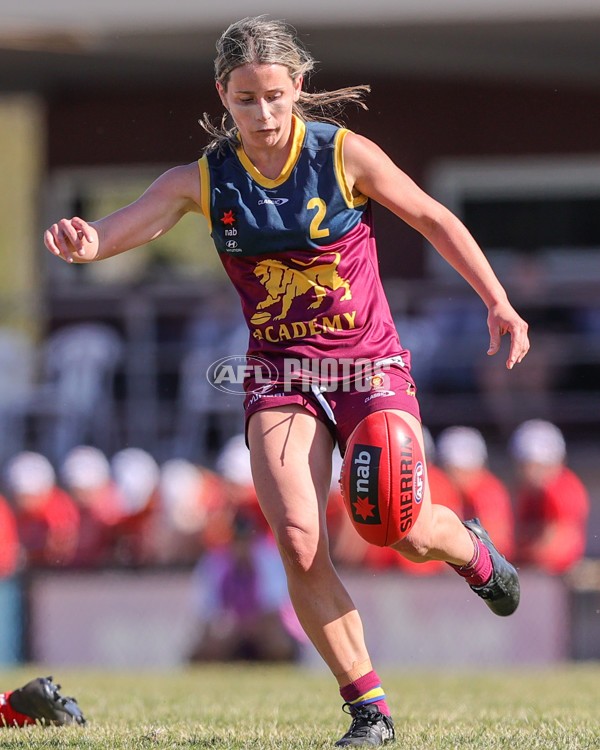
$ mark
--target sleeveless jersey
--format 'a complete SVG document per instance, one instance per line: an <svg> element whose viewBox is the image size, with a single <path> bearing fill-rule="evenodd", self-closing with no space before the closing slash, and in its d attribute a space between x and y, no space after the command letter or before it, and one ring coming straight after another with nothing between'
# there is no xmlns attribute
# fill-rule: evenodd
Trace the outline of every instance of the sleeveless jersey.
<svg viewBox="0 0 600 750"><path fill-rule="evenodd" d="M345 179L342 149L348 130L325 123L305 123L294 116L293 148L278 179L267 179L252 165L241 145L223 154L212 152L199 159L202 188L202 210L209 223L211 235L225 269L238 292L250 333L248 355L266 357L278 368L285 358L377 359L401 354L408 365L408 353L402 350L381 283L370 206L366 196L353 197Z"/></svg>

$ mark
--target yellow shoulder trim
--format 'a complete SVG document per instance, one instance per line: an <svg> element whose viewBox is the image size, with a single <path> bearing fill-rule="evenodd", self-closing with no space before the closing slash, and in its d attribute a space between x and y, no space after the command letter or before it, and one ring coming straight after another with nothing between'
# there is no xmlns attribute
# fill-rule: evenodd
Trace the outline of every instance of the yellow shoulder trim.
<svg viewBox="0 0 600 750"><path fill-rule="evenodd" d="M284 183L289 177L300 155L305 136L306 126L304 122L294 115L293 118L293 139L290 153L282 170L279 176L274 179L270 179L261 174L247 156L241 143L237 150L237 154L240 161L246 170L255 181L263 187L268 188L274 188Z"/></svg>
<svg viewBox="0 0 600 750"><path fill-rule="evenodd" d="M345 138L350 131L342 127L336 135L335 144L334 163L336 178L345 200L348 207L353 208L364 205L368 200L367 196L361 194L354 196L348 184L345 172L343 153L343 145Z"/></svg>
<svg viewBox="0 0 600 750"><path fill-rule="evenodd" d="M210 172L209 170L207 156L205 155L198 160L201 188L201 209L203 214L207 220L208 224L209 232L212 232L212 225L210 213L210 194L211 190L210 179Z"/></svg>

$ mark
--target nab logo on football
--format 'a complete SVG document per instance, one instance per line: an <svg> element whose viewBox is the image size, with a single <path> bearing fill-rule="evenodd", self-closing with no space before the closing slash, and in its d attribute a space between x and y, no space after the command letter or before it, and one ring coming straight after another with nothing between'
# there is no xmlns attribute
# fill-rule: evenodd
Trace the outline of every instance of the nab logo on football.
<svg viewBox="0 0 600 750"><path fill-rule="evenodd" d="M350 476L350 506L354 522L369 525L381 524L378 493L379 471L381 448L373 446L356 444L353 448L351 459Z"/></svg>

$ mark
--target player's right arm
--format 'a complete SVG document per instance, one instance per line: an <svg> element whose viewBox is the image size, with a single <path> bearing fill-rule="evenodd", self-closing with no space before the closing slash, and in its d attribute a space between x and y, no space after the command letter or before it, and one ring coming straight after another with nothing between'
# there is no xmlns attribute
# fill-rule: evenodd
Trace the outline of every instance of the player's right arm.
<svg viewBox="0 0 600 750"><path fill-rule="evenodd" d="M47 229L44 234L44 242L52 253L71 263L83 263L108 258L151 241L163 235L177 223L181 217L190 211L200 212L200 180L198 167L195 163L172 168L157 178L136 201L97 221L88 222L78 217L64 218Z"/></svg>

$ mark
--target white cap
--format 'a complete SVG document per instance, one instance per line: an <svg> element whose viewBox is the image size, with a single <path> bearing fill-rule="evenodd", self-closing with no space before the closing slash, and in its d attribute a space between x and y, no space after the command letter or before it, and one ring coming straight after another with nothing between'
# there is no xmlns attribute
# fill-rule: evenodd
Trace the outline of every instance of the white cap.
<svg viewBox="0 0 600 750"><path fill-rule="evenodd" d="M216 470L223 478L232 483L242 486L249 486L253 485L253 480L251 471L250 456L249 450L245 442L245 438L244 433L231 438L226 442L219 455L216 462Z"/></svg>
<svg viewBox="0 0 600 750"><path fill-rule="evenodd" d="M509 443L510 450L515 460L522 462L530 462L545 465L552 465L563 462L566 456L566 444L561 430L555 425L547 421L539 419L532 419L521 424L515 431L511 437Z"/></svg>
<svg viewBox="0 0 600 750"><path fill-rule="evenodd" d="M30 451L24 451L11 458L6 467L6 479L11 491L17 494L40 494L48 491L56 484L56 474L49 460L42 454Z"/></svg>
<svg viewBox="0 0 600 750"><path fill-rule="evenodd" d="M82 489L92 489L103 485L110 480L111 476L109 460L101 450L93 446L81 445L69 451L61 467L61 477L66 486Z"/></svg>
<svg viewBox="0 0 600 750"><path fill-rule="evenodd" d="M146 451L140 448L130 447L117 452L112 458L110 463L114 479L123 493L124 504L126 512L132 514L145 508L159 481L159 468L155 459Z"/></svg>
<svg viewBox="0 0 600 750"><path fill-rule="evenodd" d="M474 470L482 468L485 464L488 456L486 443L480 431L474 428L463 426L454 426L445 429L440 434L437 441L437 454L439 462L443 465L468 470Z"/></svg>
<svg viewBox="0 0 600 750"><path fill-rule="evenodd" d="M204 478L201 470L194 464L186 459L180 458L172 458L162 464L159 488L162 508L169 525L182 532L191 533L201 530L206 520L206 511L201 502L201 495Z"/></svg>
<svg viewBox="0 0 600 750"><path fill-rule="evenodd" d="M180 502L182 497L193 495L197 492L198 486L202 480L202 476L200 471L196 465L184 458L171 458L164 462L160 470L159 488L162 504L167 507L171 507L175 506Z"/></svg>

